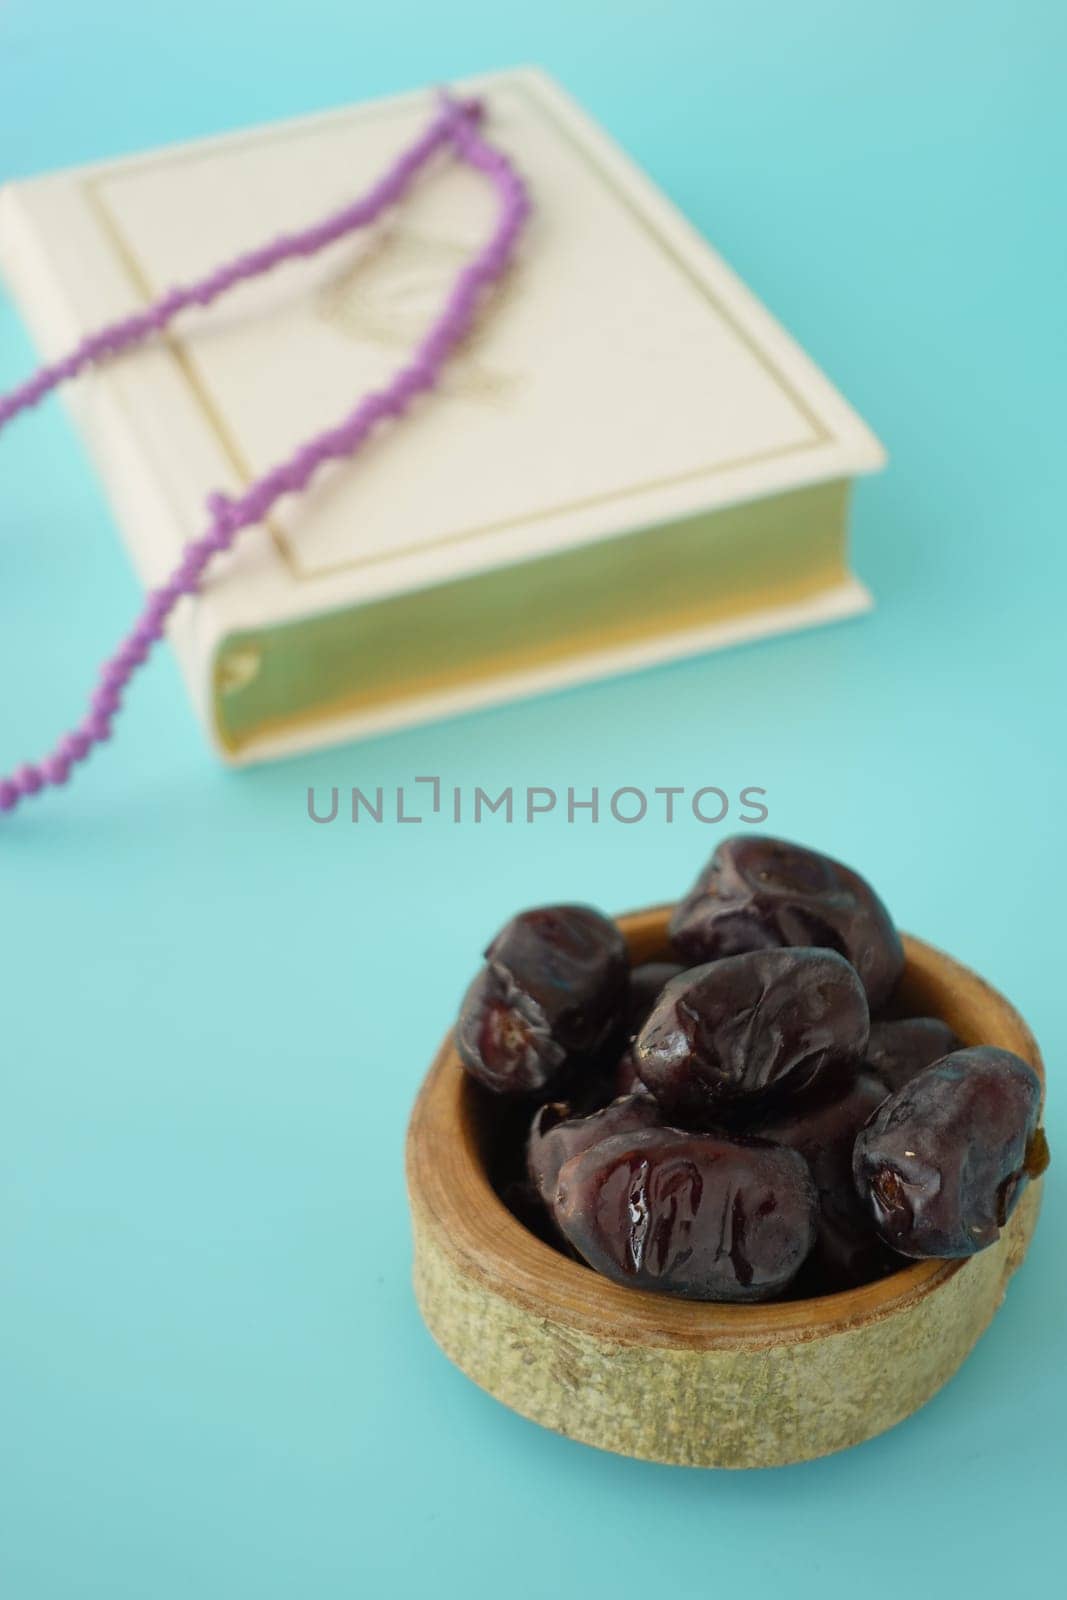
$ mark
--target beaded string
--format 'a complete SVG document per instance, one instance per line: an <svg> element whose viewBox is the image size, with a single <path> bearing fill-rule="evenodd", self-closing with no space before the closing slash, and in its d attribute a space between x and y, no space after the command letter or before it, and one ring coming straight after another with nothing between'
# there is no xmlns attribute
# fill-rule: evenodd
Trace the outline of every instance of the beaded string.
<svg viewBox="0 0 1067 1600"><path fill-rule="evenodd" d="M298 257L308 257L370 223L401 200L422 168L445 146L491 182L499 201L495 226L486 243L457 276L441 312L409 360L382 389L368 393L339 424L306 440L289 458L254 481L236 498L213 492L208 498L208 531L186 544L180 562L164 585L151 591L133 628L103 665L86 715L39 763L23 765L0 781L0 814L47 787L62 785L95 746L109 739L129 681L163 635L165 624L183 596L196 594L211 558L231 547L240 531L261 522L284 495L301 493L324 463L353 458L379 423L402 416L417 396L434 388L450 353L470 330L485 290L505 273L530 210L527 188L507 157L479 134L484 109L478 101L458 101L445 94L436 117L364 197L314 225L232 259L199 282L170 290L152 305L83 339L67 357L43 368L0 401L0 429L37 404L61 384L158 334L180 313L194 306L206 307L235 286Z"/></svg>

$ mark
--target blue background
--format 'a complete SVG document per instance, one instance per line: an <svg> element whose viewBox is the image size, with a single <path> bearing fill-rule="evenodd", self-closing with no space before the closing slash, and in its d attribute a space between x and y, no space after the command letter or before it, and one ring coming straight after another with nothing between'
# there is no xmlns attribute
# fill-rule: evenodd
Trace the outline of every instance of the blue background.
<svg viewBox="0 0 1067 1600"><path fill-rule="evenodd" d="M1036 1247L995 1326L954 1382L914 1420L846 1456L776 1473L730 1476L635 1465L548 1435L488 1400L445 1362L422 1329L412 1301L400 1148L411 1098L485 937L531 899L581 896L618 910L683 888L718 836L700 824L313 827L304 816L307 784L397 785L428 771L463 784L766 786L774 830L832 849L872 875L903 925L952 950L1004 988L1030 1019L1050 1059L1052 1147L1067 1153L1061 1061L1064 1052L1063 429L1063 7L1048 4L724 0L353 5L8 0L0 5L0 176L14 176L530 59L549 67L621 138L819 360L889 445L892 466L858 493L854 555L880 606L859 621L240 775L211 764L167 655L137 683L117 741L69 791L21 812L0 837L0 1589L14 1600L401 1595L536 1597L742 1591L752 1597L938 1592L985 1596L1058 1580L1067 1410L1064 1186L1054 1166ZM36 754L76 714L92 670L131 618L138 596L101 495L58 405L0 440L0 765ZM10 306L0 298L0 383L13 384L34 358Z"/></svg>

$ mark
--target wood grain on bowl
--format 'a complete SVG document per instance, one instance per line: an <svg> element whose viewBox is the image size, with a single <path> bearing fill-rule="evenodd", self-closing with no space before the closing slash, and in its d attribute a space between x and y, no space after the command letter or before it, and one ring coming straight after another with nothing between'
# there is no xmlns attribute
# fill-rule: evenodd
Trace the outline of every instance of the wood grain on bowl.
<svg viewBox="0 0 1067 1600"><path fill-rule="evenodd" d="M414 1286L424 1321L445 1354L485 1390L530 1419L584 1442L630 1456L677 1464L726 1467L779 1466L824 1455L874 1436L914 1412L952 1376L988 1325L1030 1241L1040 1202L1041 1182L1030 1183L996 1245L964 1261L919 1262L877 1283L817 1299L761 1305L709 1305L615 1285L539 1240L511 1215L491 1187L485 1166L490 1098L467 1078L448 1037L423 1086L408 1129L407 1166L415 1245ZM997 1044L1024 1057L1044 1079L1040 1055L1026 1023L1006 1000L970 970L917 939L905 937L907 967L901 991L909 1008L943 1017L965 1043ZM668 906L620 917L634 964L665 956Z"/></svg>

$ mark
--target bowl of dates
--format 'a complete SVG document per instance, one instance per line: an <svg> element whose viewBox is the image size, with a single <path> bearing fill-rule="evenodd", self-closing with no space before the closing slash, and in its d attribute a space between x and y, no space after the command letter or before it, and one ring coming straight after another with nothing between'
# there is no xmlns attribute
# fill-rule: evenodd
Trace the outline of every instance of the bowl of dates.
<svg viewBox="0 0 1067 1600"><path fill-rule="evenodd" d="M800 1462L860 1443L911 1415L953 1375L993 1317L1034 1231L1048 1151L1041 1123L1045 1077L1036 1043L1014 1007L971 970L896 927L877 893L855 870L810 849L756 834L725 839L682 901L613 918L579 902L521 911L493 935L421 1091L408 1128L407 1165L419 1310L441 1349L480 1386L528 1418L575 1439L629 1456L685 1465L746 1468Z"/></svg>

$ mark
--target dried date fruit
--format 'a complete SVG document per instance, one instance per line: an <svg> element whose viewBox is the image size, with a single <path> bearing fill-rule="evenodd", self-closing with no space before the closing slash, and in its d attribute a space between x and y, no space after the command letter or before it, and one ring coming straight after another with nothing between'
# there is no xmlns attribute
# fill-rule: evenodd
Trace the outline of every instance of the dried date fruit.
<svg viewBox="0 0 1067 1600"><path fill-rule="evenodd" d="M815 1246L804 1274L820 1281L820 1293L863 1283L893 1268L893 1256L873 1232L870 1218L852 1183L853 1148L858 1134L888 1096L887 1086L870 1072L860 1070L825 1094L810 1099L799 1107L789 1107L759 1127L760 1137L795 1150L807 1161L819 1198L819 1216Z"/></svg>
<svg viewBox="0 0 1067 1600"><path fill-rule="evenodd" d="M587 1116L572 1116L566 1104L548 1103L535 1112L527 1142L527 1169L531 1183L544 1201L550 1204L555 1198L559 1171L567 1161L611 1137L661 1125L662 1119L658 1105L645 1091L618 1098L601 1110Z"/></svg>
<svg viewBox="0 0 1067 1600"><path fill-rule="evenodd" d="M906 1257L965 1258L996 1241L1028 1178L1038 1175L1047 1161L1047 1148L1038 1129L1041 1096L1039 1078L1021 1058L1003 1049L982 1046L959 1050L923 1070L885 1102L856 1141L853 1170L857 1189L882 1240Z"/></svg>
<svg viewBox="0 0 1067 1600"><path fill-rule="evenodd" d="M786 1289L803 1264L815 1237L817 1197L807 1165L796 1152L757 1141L738 1142L671 1129L655 1129L609 1138L565 1163L558 1174L556 1201L550 1209L563 1235L589 1265L620 1284L702 1300L745 1302L768 1299Z"/></svg>
<svg viewBox="0 0 1067 1600"><path fill-rule="evenodd" d="M823 1074L844 1063L859 1061L868 1040L869 1018L865 993L856 971L842 956L824 949L769 949L728 957L688 971L668 983L632 1047L640 1080L652 1091L670 1120L700 1126L713 1125L740 1102L766 1096L772 1091L798 1093L809 1089Z"/></svg>
<svg viewBox="0 0 1067 1600"><path fill-rule="evenodd" d="M961 1042L950 1027L937 1017L912 1017L872 1022L866 1057L869 1069L884 1081L889 1091L895 1092L928 1066L961 1048Z"/></svg>
<svg viewBox="0 0 1067 1600"><path fill-rule="evenodd" d="M625 942L616 924L589 907L562 904L526 911L509 921L486 950L486 965L472 983L462 1003L456 1033L456 1045L467 1071L496 1093L532 1094L544 1089L578 1058L595 1055L616 1026L626 1004L629 963Z"/></svg>
<svg viewBox="0 0 1067 1600"><path fill-rule="evenodd" d="M668 981L686 970L676 963L653 962L639 965L632 969L625 1019L620 1038L612 1041L613 1051L606 1064L590 1078L586 1073L573 1091L568 1089L566 1096L574 1101L574 1111L585 1113L601 1108L613 1099L644 1090L633 1059L632 1042ZM624 1040L626 1045L619 1056L614 1056Z"/></svg>
<svg viewBox="0 0 1067 1600"><path fill-rule="evenodd" d="M670 924L671 943L685 962L694 964L758 949L816 945L834 950L849 960L861 976L872 1009L885 1002L899 978L905 962L900 938L885 907L868 883L851 869L819 853L777 839L751 835L730 837L720 844L692 890L673 912Z"/></svg>
<svg viewBox="0 0 1067 1600"><path fill-rule="evenodd" d="M586 1116L605 1107L615 1099L638 1092L646 1092L637 1073L632 1051L632 1040L667 981L685 969L673 963L651 963L633 969L625 1014L619 1028L612 1033L602 1054L595 1062L580 1059L572 1069L564 1071L550 1083L553 1100L567 1102L571 1116Z"/></svg>

